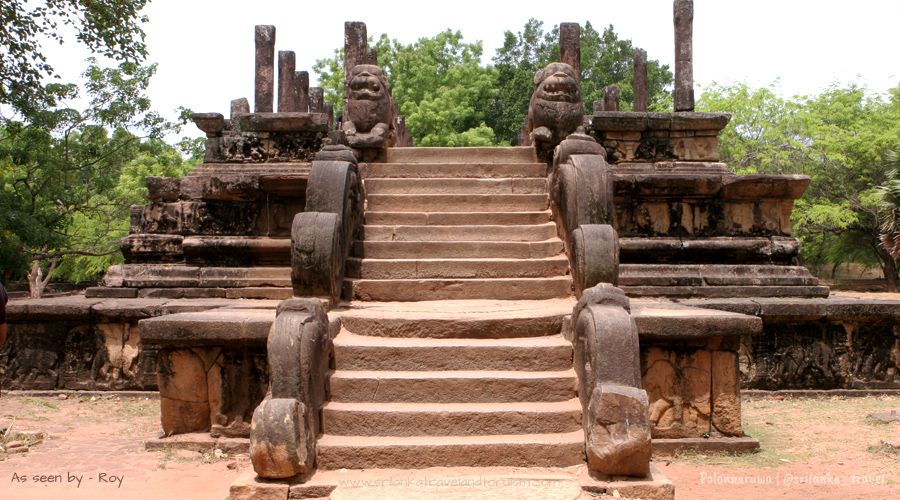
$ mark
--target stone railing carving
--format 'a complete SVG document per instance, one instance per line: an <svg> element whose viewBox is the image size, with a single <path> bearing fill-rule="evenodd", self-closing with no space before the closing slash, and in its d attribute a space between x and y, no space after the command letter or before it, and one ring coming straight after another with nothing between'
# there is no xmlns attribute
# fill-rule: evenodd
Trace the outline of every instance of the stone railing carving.
<svg viewBox="0 0 900 500"><path fill-rule="evenodd" d="M307 476L315 467L316 441L320 430L320 411L327 397L327 372L332 365L334 328L339 328L339 322L331 326L320 299L295 298L282 301L278 306L276 318L269 333L267 344L271 392L253 412L250 435L250 454L254 469L261 478L273 479Z"/></svg>
<svg viewBox="0 0 900 500"><path fill-rule="evenodd" d="M590 471L605 475L647 476L651 452L648 396L641 386L640 358L637 329L630 313L629 299L617 288L619 255L618 235L610 224L613 217L613 184L604 148L585 134L571 134L555 148L550 176L551 206L560 236L565 242L578 300L565 335L573 342L583 413L586 452Z"/></svg>
<svg viewBox="0 0 900 500"><path fill-rule="evenodd" d="M551 206L560 238L565 242L577 294L599 283L617 284L618 272L618 237L611 225L613 205L612 175L605 159L605 150L590 137L583 134L571 134L555 150L550 177Z"/></svg>
<svg viewBox="0 0 900 500"><path fill-rule="evenodd" d="M333 303L339 299L344 276L345 263L350 251L355 233L361 221L364 198L356 161L352 151L344 146L326 146L313 161L306 194L306 210L295 215L292 227L292 248L291 255L292 283L295 297L322 297Z"/></svg>
<svg viewBox="0 0 900 500"><path fill-rule="evenodd" d="M604 475L622 475L644 477L648 474L651 455L651 429L648 417L649 407L647 393L642 389L637 328L630 314L629 300L621 290L605 283L584 290L574 309L569 336L574 346L575 357L574 362L580 385L579 390L583 411L583 423L588 464L591 471Z"/></svg>

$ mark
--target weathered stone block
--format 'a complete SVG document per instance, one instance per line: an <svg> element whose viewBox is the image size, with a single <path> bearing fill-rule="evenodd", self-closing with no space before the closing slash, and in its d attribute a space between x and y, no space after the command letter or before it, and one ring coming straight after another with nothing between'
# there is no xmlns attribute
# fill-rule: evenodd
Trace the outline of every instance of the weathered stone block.
<svg viewBox="0 0 900 500"><path fill-rule="evenodd" d="M683 137L681 138L673 138L671 142L675 156L680 160L691 161L720 161L720 156L718 150L718 141L717 137Z"/></svg>
<svg viewBox="0 0 900 500"><path fill-rule="evenodd" d="M120 248L127 262L142 262L146 261L165 262L171 262L181 260L183 256L181 245L183 237L179 235L167 234L132 234L123 239L120 244Z"/></svg>
<svg viewBox="0 0 900 500"><path fill-rule="evenodd" d="M712 404L712 428L725 436L739 436L743 435L741 424L741 404L740 397L737 353L732 351L724 351L719 350L711 352Z"/></svg>
<svg viewBox="0 0 900 500"><path fill-rule="evenodd" d="M650 421L653 426L652 434L654 438L700 437L710 432L711 402L711 353L705 349L691 350L677 350L652 346L642 352L642 382L650 401Z"/></svg>
<svg viewBox="0 0 900 500"><path fill-rule="evenodd" d="M587 461L591 470L608 475L622 475L644 477L649 473L651 453L651 439L647 416L648 401L646 392L642 389L612 384L598 384L594 390L586 417L586 437Z"/></svg>
<svg viewBox="0 0 900 500"><path fill-rule="evenodd" d="M207 369L212 363L215 352L207 348L167 350L160 352L158 358L158 379L161 405L161 420L164 434L168 436L181 433L207 431L210 427L210 409L207 378Z"/></svg>
<svg viewBox="0 0 900 500"><path fill-rule="evenodd" d="M179 195L181 180L176 178L147 176L146 181L148 192L148 196L151 201L173 202L177 200Z"/></svg>

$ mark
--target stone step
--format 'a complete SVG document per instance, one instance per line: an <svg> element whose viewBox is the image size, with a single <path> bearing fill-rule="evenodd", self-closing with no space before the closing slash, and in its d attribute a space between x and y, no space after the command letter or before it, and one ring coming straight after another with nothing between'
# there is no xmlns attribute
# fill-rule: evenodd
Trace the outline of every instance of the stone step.
<svg viewBox="0 0 900 500"><path fill-rule="evenodd" d="M499 434L565 433L581 429L582 408L579 399L574 398L566 401L517 403L350 403L331 401L324 406L322 420L324 433L333 435L380 436L465 436Z"/></svg>
<svg viewBox="0 0 900 500"><path fill-rule="evenodd" d="M366 196L366 211L420 212L424 210L435 212L495 211L502 212L523 212L542 211L547 209L549 205L549 197L545 194L501 194L497 195L479 194L430 194L418 195L396 194L375 194Z"/></svg>
<svg viewBox="0 0 900 500"><path fill-rule="evenodd" d="M364 164L361 170L362 176L366 181L377 178L474 178L478 179L495 178L534 178L547 176L547 166L542 163L495 163L483 162L461 163L376 163Z"/></svg>
<svg viewBox="0 0 900 500"><path fill-rule="evenodd" d="M489 403L541 401L565 401L575 397L577 380L574 372L571 368L567 370L526 372L522 371L401 371L335 370L330 378L331 400L343 402L421 402L444 403Z"/></svg>
<svg viewBox="0 0 900 500"><path fill-rule="evenodd" d="M541 224L550 221L552 214L548 209L544 211L524 212L407 212L369 211L365 212L365 220L367 224L378 225L474 225L480 224L495 225L520 225Z"/></svg>
<svg viewBox="0 0 900 500"><path fill-rule="evenodd" d="M370 259L349 258L347 264L347 275L351 277L371 279L410 279L433 278L501 278L514 277L523 278L560 276L568 273L568 261L565 255L558 255L549 258L533 259Z"/></svg>
<svg viewBox="0 0 900 500"><path fill-rule="evenodd" d="M536 300L450 300L407 302L354 302L349 306L333 310L332 313L340 316L344 330L368 339L379 337L459 339L499 339L517 337L555 336L561 332L563 316L571 313L575 303L574 296L562 299ZM384 339L373 339L369 342L378 342ZM455 363L448 358L447 363Z"/></svg>
<svg viewBox="0 0 900 500"><path fill-rule="evenodd" d="M804 266L772 265L717 265L713 264L699 265L686 264L680 265L650 264L621 264L620 269L619 284L625 286L815 286L820 283Z"/></svg>
<svg viewBox="0 0 900 500"><path fill-rule="evenodd" d="M620 284L620 288L630 297L683 297L727 298L780 297L822 298L830 296L830 289L826 286L810 286L804 285L782 286L710 286L706 285L696 286L625 286Z"/></svg>
<svg viewBox="0 0 900 500"><path fill-rule="evenodd" d="M354 246L354 256L369 259L406 259L429 258L457 258L461 259L478 258L493 258L524 259L545 258L560 255L564 250L564 243L556 237L544 241L534 242L450 241L355 241Z"/></svg>
<svg viewBox="0 0 900 500"><path fill-rule="evenodd" d="M403 162L412 163L468 163L473 162L502 163L506 162L515 163L533 163L538 161L535 151L533 147L416 147L412 148L388 148L387 153L387 163Z"/></svg>
<svg viewBox="0 0 900 500"><path fill-rule="evenodd" d="M545 371L565 370L571 367L573 357L572 344L559 334L537 337L506 338L494 339L454 338L447 339L381 337L355 334L343 329L334 340L336 368L342 370L399 370L406 371L423 370L427 371L450 370L500 370Z"/></svg>
<svg viewBox="0 0 900 500"><path fill-rule="evenodd" d="M324 434L317 443L317 461L320 469L369 469L374 468L409 469L458 466L491 467L509 466L520 467L561 467L579 465L584 462L584 432L580 430L563 433L471 436L386 436L339 436Z"/></svg>
<svg viewBox="0 0 900 500"><path fill-rule="evenodd" d="M556 237L556 224L548 222L543 224L527 225L449 225L445 226L431 225L365 225L362 229L363 238L367 241L542 241Z"/></svg>
<svg viewBox="0 0 900 500"><path fill-rule="evenodd" d="M473 299L524 300L537 300L572 296L572 281L569 275L539 278L447 279L349 279L344 281L349 288L348 297L352 300L379 301L407 301Z"/></svg>
<svg viewBox="0 0 900 500"><path fill-rule="evenodd" d="M379 178L372 178L365 181L366 194L452 194L456 193L479 194L546 194L548 189L546 176L534 178Z"/></svg>

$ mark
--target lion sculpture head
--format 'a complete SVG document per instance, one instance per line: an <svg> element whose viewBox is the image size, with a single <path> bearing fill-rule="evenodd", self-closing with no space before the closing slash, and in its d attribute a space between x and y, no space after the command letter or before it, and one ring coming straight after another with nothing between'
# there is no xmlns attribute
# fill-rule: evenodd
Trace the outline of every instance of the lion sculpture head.
<svg viewBox="0 0 900 500"><path fill-rule="evenodd" d="M532 144L540 147L552 149L570 134L576 131L583 121L583 107L580 86L580 78L573 67L567 64L556 62L535 73L534 78L535 89L530 101L526 127Z"/></svg>
<svg viewBox="0 0 900 500"><path fill-rule="evenodd" d="M352 68L347 90L348 97L345 106L342 127L352 147L365 148L379 148L389 146L392 134L393 110L388 83L385 74L380 67L373 65L358 65Z"/></svg>

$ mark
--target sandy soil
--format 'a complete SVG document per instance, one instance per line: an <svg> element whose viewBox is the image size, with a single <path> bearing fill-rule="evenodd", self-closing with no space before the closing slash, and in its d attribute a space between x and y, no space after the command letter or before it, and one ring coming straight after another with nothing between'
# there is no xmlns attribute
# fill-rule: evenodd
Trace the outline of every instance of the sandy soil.
<svg viewBox="0 0 900 500"><path fill-rule="evenodd" d="M251 468L247 456L217 456L183 451L172 453L144 451L143 441L157 436L159 425L159 403L155 400L73 397L66 400L3 395L0 399L0 426L13 425L11 432L34 430L46 432L49 438L31 447L27 454L0 455L0 498L33 499L59 498L78 499L117 498L139 499L174 498L224 500L236 475ZM882 440L900 442L900 423L882 424L866 417L873 412L900 408L900 396L850 398L795 399L776 397L744 399L744 425L747 433L761 440L762 452L738 457L686 454L657 462L657 466L674 482L678 499L794 498L798 499L821 498L875 499L900 498L900 454L878 445ZM81 477L80 487L74 477Z"/></svg>
<svg viewBox="0 0 900 500"><path fill-rule="evenodd" d="M798 399L775 397L743 400L743 418L745 433L760 439L761 451L755 454L735 457L688 454L659 464L660 468L675 484L677 499L728 499L763 498L808 499L812 498L869 499L900 498L900 454L880 446L881 441L900 442L900 422L885 424L868 418L869 413L894 409L900 411L900 396L889 396L854 398L835 398Z"/></svg>
<svg viewBox="0 0 900 500"><path fill-rule="evenodd" d="M228 494L229 486L240 470L250 468L249 457L214 456L184 451L169 453L144 451L143 442L159 434L159 400L125 399L105 397L93 400L83 397L66 399L17 397L5 394L0 397L0 426L12 425L11 434L28 430L39 430L48 434L48 438L31 448L27 454L0 455L0 498L31 499L63 498L96 500L100 498L223 500ZM75 478L81 477L80 486Z"/></svg>

